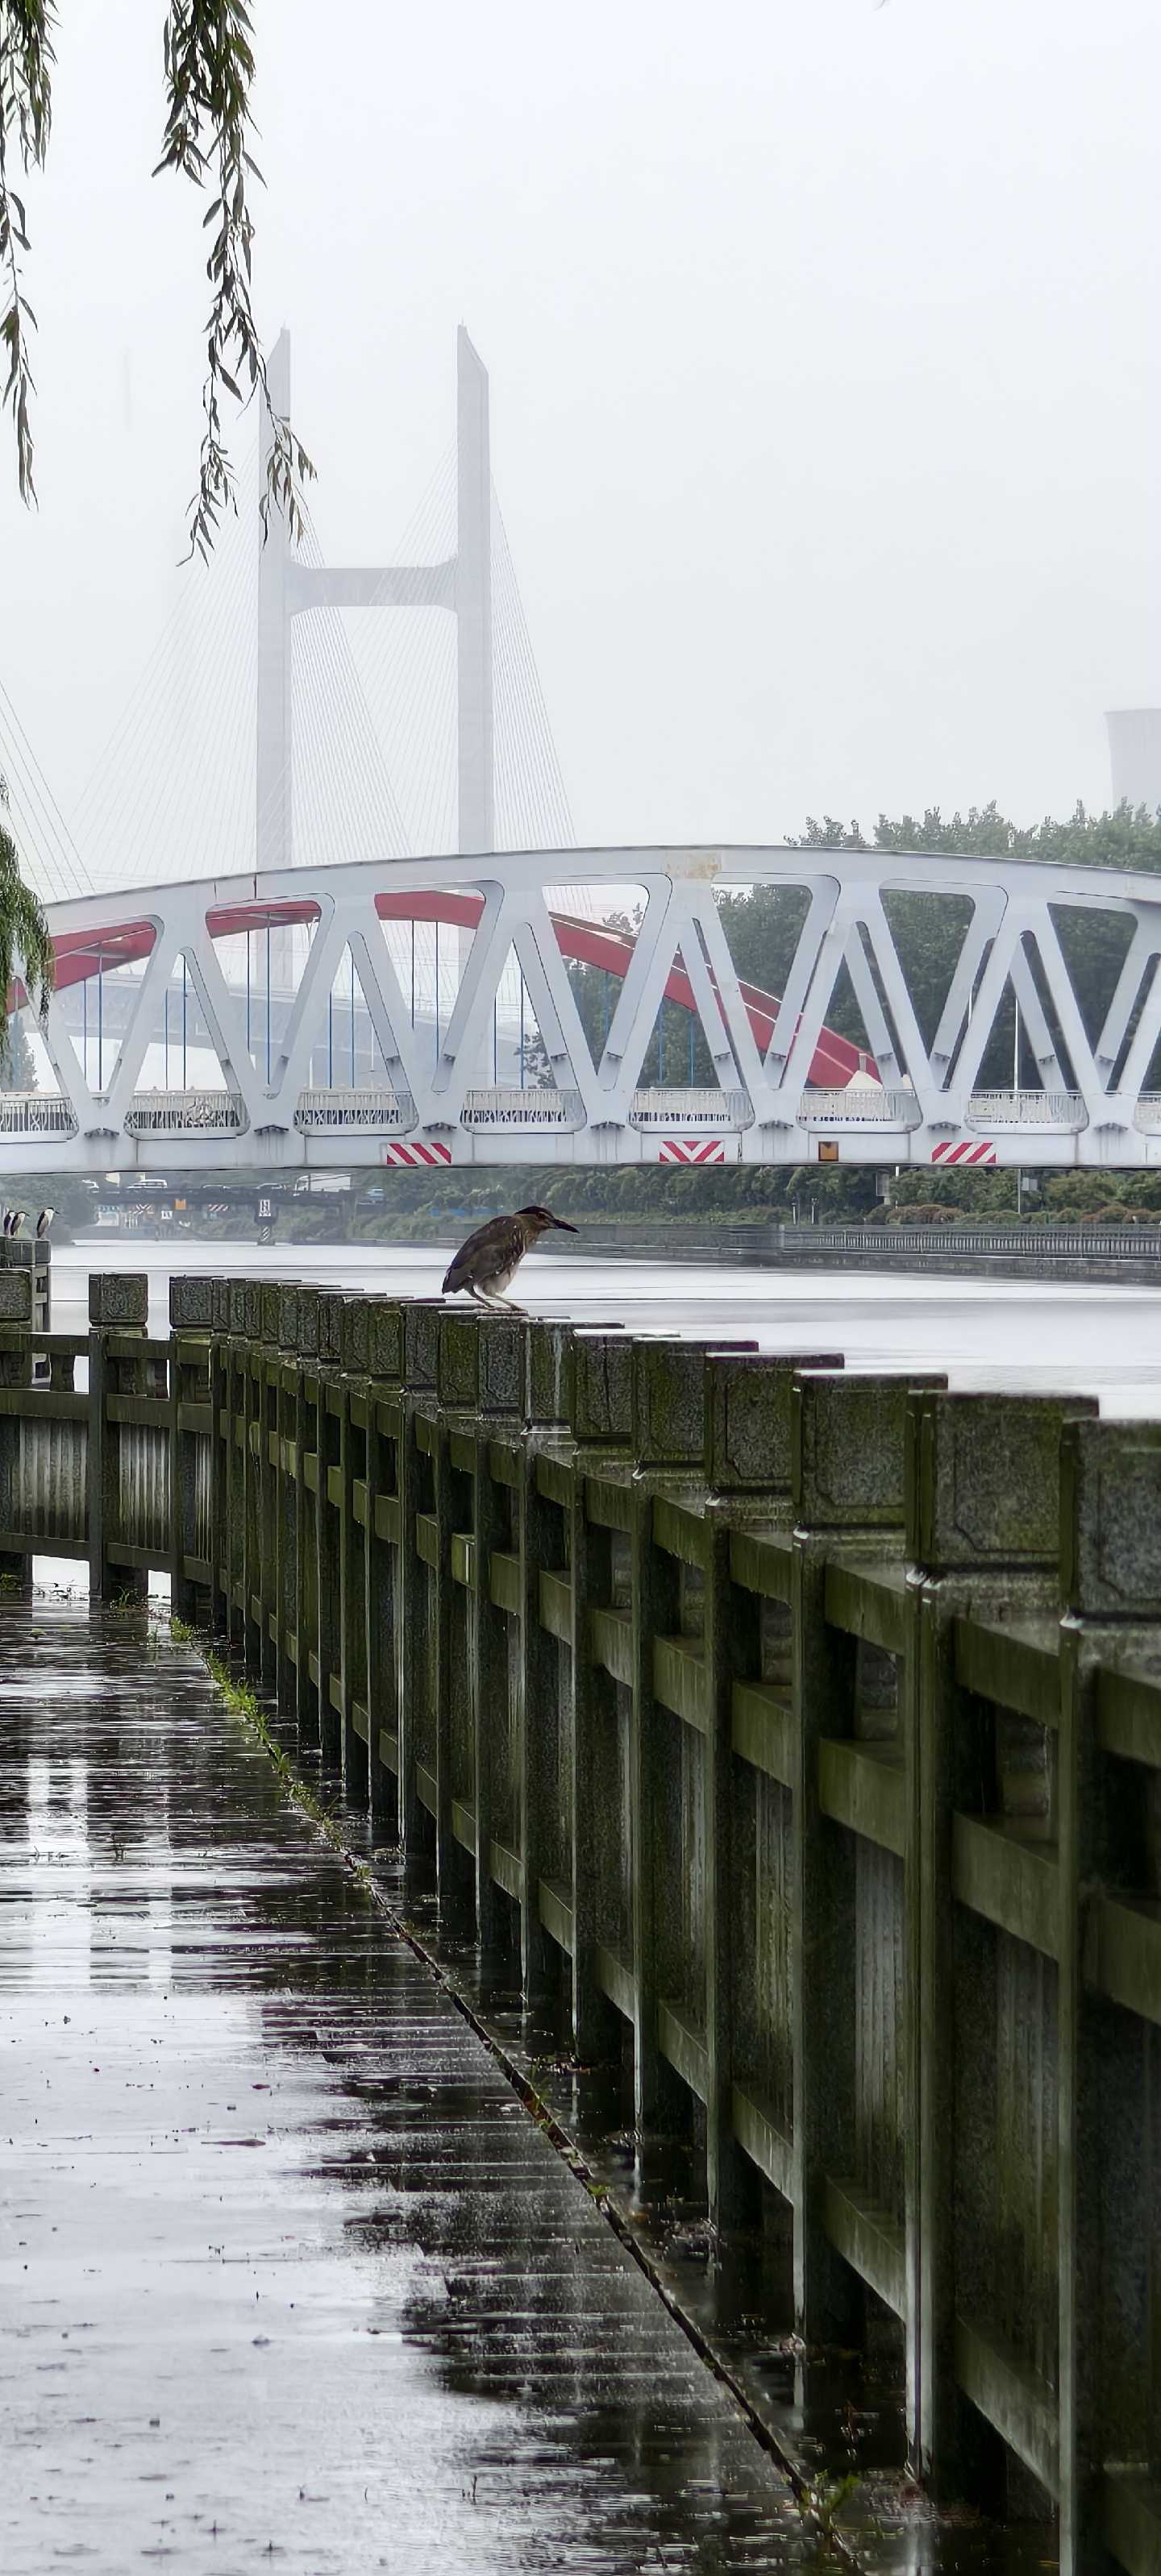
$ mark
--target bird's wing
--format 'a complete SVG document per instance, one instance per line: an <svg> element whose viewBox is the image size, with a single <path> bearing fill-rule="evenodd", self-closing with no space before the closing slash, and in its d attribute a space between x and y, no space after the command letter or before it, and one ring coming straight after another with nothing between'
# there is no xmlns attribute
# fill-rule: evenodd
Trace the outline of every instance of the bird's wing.
<svg viewBox="0 0 1161 2576"><path fill-rule="evenodd" d="M443 1293L453 1293L467 1283L472 1274L472 1258L483 1237L487 1235L493 1221L489 1220L474 1231L462 1244L449 1267L443 1282Z"/></svg>
<svg viewBox="0 0 1161 2576"><path fill-rule="evenodd" d="M470 1284L479 1285L511 1273L520 1259L524 1246L523 1231L512 1218L501 1217L488 1220L470 1236L457 1254L444 1280L445 1293Z"/></svg>
<svg viewBox="0 0 1161 2576"><path fill-rule="evenodd" d="M476 1274L478 1280L487 1281L508 1274L516 1266L524 1247L522 1231L511 1221L496 1221L477 1257Z"/></svg>

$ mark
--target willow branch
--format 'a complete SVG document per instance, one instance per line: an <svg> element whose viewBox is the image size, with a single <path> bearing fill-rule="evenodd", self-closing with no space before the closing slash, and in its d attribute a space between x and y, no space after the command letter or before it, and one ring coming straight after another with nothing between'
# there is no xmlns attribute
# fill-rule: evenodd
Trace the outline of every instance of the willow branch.
<svg viewBox="0 0 1161 2576"><path fill-rule="evenodd" d="M7 301L0 319L0 347L8 363L0 402L13 413L20 494L27 503L35 503L30 399L35 386L27 347L36 319L22 289L20 255L29 251L24 202L10 181L9 160L14 145L24 173L44 162L51 121L52 34L55 21L55 0L0 0L0 272Z"/></svg>
<svg viewBox="0 0 1161 2576"><path fill-rule="evenodd" d="M212 236L206 270L213 294L206 327L207 366L203 392L204 423L198 489L190 506L190 553L209 554L224 510L236 509L235 476L222 433L221 391L246 404L258 393L270 425L267 482L259 504L264 528L272 507L283 510L294 540L305 527L300 485L315 472L289 421L275 411L251 302L253 224L246 191L261 175L249 149L253 126L249 99L254 73L251 13L246 0L171 0L165 25L164 52L168 105L164 152L157 170L177 169L201 189L211 184L217 189L203 223Z"/></svg>

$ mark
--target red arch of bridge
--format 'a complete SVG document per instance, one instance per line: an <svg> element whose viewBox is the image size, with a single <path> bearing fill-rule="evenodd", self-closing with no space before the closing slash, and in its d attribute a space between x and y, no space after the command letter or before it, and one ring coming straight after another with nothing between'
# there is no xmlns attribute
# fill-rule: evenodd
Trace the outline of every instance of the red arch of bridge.
<svg viewBox="0 0 1161 2576"><path fill-rule="evenodd" d="M59 990L123 965L144 960L151 951L155 935L152 923L143 919L83 933L63 933L55 939L56 981ZM634 952L633 933L609 925L555 912L551 916L561 955L624 977ZM419 921L475 929L484 907L479 895L414 891L376 895L376 910L382 920ZM276 928L309 925L320 917L318 901L307 896L263 904L237 904L208 909L208 931L213 939ZM810 1082L827 1087L843 1087L860 1069L875 1075L874 1059L836 1032L824 1026L810 1067ZM779 1009L778 998L742 979L739 988L758 1050L763 1056L770 1043ZM674 960L665 983L665 998L690 1011L697 1009L689 977L679 958Z"/></svg>

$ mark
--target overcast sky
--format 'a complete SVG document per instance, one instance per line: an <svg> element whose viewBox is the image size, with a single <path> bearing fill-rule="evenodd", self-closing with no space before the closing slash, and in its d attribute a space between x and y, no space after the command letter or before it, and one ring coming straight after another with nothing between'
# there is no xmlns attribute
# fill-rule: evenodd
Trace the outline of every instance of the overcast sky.
<svg viewBox="0 0 1161 2576"><path fill-rule="evenodd" d="M491 373L494 474L579 840L778 841L824 810L846 816L997 800L1022 821L1108 801L1105 708L1161 703L1158 296L1161 225L1161 13L1151 0L509 0L256 0L260 161L255 301L264 332L293 328L296 424L318 464L314 520L330 560L384 561L454 433L456 323L464 320ZM0 455L0 673L66 814L72 810L185 580L176 569L200 432L201 208L185 183L148 175L160 149L162 0L63 0L48 175L28 192L36 315L38 513L20 507L6 416Z"/></svg>

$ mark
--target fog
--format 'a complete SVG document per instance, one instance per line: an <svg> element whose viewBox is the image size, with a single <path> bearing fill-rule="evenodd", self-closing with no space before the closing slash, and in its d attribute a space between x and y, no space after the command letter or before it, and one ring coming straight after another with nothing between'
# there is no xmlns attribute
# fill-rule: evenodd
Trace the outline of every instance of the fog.
<svg viewBox="0 0 1161 2576"><path fill-rule="evenodd" d="M1020 820L1109 800L1105 708L1160 702L1157 271L1161 17L1146 0L592 0L583 8L509 0L430 0L422 11L373 0L258 0L256 308L265 334L293 327L296 424L319 468L311 509L329 560L386 561L455 431L455 325L464 320L491 373L493 470L579 841L780 839L823 810L847 816L996 799ZM54 129L46 177L29 188L39 511L20 507L7 415L0 453L0 676L66 816L71 814L176 601L197 576L177 569L200 436L203 211L186 183L149 174L160 153L162 0L61 0ZM232 432L239 463L253 446L252 416Z"/></svg>

